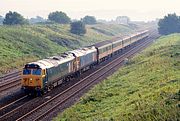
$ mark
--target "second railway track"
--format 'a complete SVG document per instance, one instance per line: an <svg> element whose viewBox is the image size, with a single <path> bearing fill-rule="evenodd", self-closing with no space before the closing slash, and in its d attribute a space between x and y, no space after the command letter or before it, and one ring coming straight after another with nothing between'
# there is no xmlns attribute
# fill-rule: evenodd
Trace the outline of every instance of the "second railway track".
<svg viewBox="0 0 180 121"><path fill-rule="evenodd" d="M12 88L17 86L20 85L20 71L16 71L11 73L10 73L0 77L0 92L5 91Z"/></svg>
<svg viewBox="0 0 180 121"><path fill-rule="evenodd" d="M20 71L16 70L15 71L8 73L2 76L0 76L0 83L1 83L14 77L17 77L20 73Z"/></svg>

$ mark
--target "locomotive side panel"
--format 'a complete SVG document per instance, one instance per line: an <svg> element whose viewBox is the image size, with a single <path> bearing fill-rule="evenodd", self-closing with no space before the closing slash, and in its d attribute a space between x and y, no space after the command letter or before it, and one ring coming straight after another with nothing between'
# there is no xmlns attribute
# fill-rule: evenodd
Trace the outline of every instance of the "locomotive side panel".
<svg viewBox="0 0 180 121"><path fill-rule="evenodd" d="M74 55L75 59L75 61L74 66L76 67L76 71L80 71L81 69L90 65L93 63L96 63L97 61L97 51L95 47L93 45L92 47L88 47L84 48L71 51L68 52L71 53Z"/></svg>
<svg viewBox="0 0 180 121"><path fill-rule="evenodd" d="M93 63L97 62L97 58L96 57L97 53L96 50L93 52L92 52L80 57L80 65L82 69L84 67L90 65Z"/></svg>
<svg viewBox="0 0 180 121"><path fill-rule="evenodd" d="M65 62L61 64L56 67L54 67L47 69L48 83L52 83L54 81L58 79L60 79L70 74L71 73L73 73L73 68L72 67L73 63L73 59L72 61Z"/></svg>

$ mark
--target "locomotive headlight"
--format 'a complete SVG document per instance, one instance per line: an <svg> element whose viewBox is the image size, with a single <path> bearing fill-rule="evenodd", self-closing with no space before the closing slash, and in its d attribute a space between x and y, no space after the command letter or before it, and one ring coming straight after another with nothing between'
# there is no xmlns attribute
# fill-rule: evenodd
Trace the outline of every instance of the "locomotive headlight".
<svg viewBox="0 0 180 121"><path fill-rule="evenodd" d="M32 81L32 78L30 78L30 81Z"/></svg>

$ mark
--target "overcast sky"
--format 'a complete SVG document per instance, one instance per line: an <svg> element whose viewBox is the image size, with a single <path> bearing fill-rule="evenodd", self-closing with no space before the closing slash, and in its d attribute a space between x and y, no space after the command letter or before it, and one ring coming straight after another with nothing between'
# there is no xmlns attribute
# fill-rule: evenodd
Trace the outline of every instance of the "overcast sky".
<svg viewBox="0 0 180 121"><path fill-rule="evenodd" d="M160 18L169 13L174 13L174 12L178 15L180 15L180 0L0 0L0 15L4 15L9 11L16 11L22 14L25 18L29 18L34 17L38 15L47 18L49 12L56 11L64 11L69 16L74 19L78 19L85 16L86 15L92 15L99 19L104 19L108 20L115 19L116 16L120 16L124 15L128 16L133 20L139 20L139 21L143 20L147 21L148 20L152 20L156 18Z"/></svg>

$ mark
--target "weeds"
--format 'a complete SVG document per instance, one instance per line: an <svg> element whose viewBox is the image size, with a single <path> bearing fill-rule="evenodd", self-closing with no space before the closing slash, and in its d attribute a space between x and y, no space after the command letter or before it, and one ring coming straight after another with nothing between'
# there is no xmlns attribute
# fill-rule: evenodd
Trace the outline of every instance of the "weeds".
<svg viewBox="0 0 180 121"><path fill-rule="evenodd" d="M127 64L117 72L107 79L102 82L102 83L97 85L81 98L79 102L63 112L56 118L53 120L69 120L74 121L78 120L97 121L108 121L112 120L119 121L168 121L176 121L180 120L180 71L179 66L180 58L179 54L180 50L180 34L176 34L162 37L157 41L150 47L146 49L140 54L135 57Z"/></svg>

